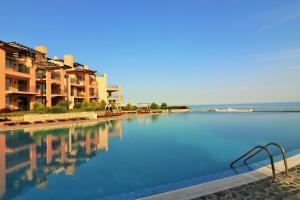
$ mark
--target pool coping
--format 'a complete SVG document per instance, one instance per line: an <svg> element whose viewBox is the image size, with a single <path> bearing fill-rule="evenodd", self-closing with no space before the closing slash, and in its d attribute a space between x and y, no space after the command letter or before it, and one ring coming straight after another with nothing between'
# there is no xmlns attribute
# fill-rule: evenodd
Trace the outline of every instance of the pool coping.
<svg viewBox="0 0 300 200"><path fill-rule="evenodd" d="M139 199L144 200L159 200L163 199L176 200L187 200L207 195L226 190L246 184L260 180L272 176L271 165L267 165L248 172L220 179L183 188L171 191L150 196L141 198ZM300 152L299 154L287 158L288 166L290 168L300 164ZM285 170L283 161L282 160L275 163L276 173L283 172Z"/></svg>
<svg viewBox="0 0 300 200"><path fill-rule="evenodd" d="M11 131L24 129L31 130L29 129L42 130L48 130L62 128L67 128L75 126L88 126L97 124L108 121L118 120L122 120L130 118L134 118L146 116L157 115L166 114L164 113L149 113L145 114L124 114L120 116L105 117L101 118L84 120L73 121L59 122L55 122L51 123L47 122L34 124L25 125L11 126L0 126L0 132Z"/></svg>

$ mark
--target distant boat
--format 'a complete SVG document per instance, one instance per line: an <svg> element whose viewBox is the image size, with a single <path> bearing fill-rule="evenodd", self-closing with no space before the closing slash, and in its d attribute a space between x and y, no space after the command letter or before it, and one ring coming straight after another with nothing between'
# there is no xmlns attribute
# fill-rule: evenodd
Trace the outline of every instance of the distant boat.
<svg viewBox="0 0 300 200"><path fill-rule="evenodd" d="M208 109L208 112L254 112L254 109L240 109L229 108L225 109Z"/></svg>

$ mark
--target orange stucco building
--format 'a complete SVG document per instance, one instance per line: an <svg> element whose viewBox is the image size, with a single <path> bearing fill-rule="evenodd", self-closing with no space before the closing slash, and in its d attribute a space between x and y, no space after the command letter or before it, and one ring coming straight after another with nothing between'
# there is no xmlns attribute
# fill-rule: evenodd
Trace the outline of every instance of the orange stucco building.
<svg viewBox="0 0 300 200"><path fill-rule="evenodd" d="M95 101L107 100L107 95L110 93L104 94L100 91L106 91L106 77L104 78L105 84L103 82L103 78L99 77L102 81L98 81L95 70L90 70L87 66L74 62L74 58L71 54L65 55L63 59L59 59L55 57L52 59L48 58L48 54L47 47L43 46L38 46L34 49L15 42L6 42L0 41L0 109L19 110L31 110L35 102L39 101L48 107L55 106L59 101L66 100L70 102L71 110L76 102L81 102L85 99L88 101L97 100ZM100 87L105 87L104 90Z"/></svg>

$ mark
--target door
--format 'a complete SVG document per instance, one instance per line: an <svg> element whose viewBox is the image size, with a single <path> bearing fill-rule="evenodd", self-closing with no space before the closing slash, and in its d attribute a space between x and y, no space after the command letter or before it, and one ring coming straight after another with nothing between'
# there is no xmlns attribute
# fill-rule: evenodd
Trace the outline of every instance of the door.
<svg viewBox="0 0 300 200"><path fill-rule="evenodd" d="M29 110L29 102L28 104L29 100L28 102L28 97L23 96L19 96L18 99L18 107L20 110L27 111Z"/></svg>

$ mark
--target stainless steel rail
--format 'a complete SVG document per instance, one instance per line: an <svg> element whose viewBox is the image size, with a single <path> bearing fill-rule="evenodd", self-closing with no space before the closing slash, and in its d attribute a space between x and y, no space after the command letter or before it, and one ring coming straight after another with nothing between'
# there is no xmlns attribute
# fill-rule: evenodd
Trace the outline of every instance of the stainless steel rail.
<svg viewBox="0 0 300 200"><path fill-rule="evenodd" d="M269 157L272 169L273 178L273 182L274 182L276 177L274 163L273 156L271 152L267 149L267 147L259 145L257 146L256 146L251 149L245 153L241 156L236 159L230 164L231 168L235 168L234 167L233 165L240 160L254 151L254 150L259 149L259 151L265 150L267 153ZM255 155L257 153L256 151Z"/></svg>
<svg viewBox="0 0 300 200"><path fill-rule="evenodd" d="M267 148L272 145L278 147L281 152L283 159L285 167L285 173L288 174L288 167L286 157L285 151L284 149L280 144L272 142L273 143L269 143L264 146L265 147ZM248 160L263 150L261 149L260 149L254 153L246 158L244 160L244 164L246 164L247 160Z"/></svg>

